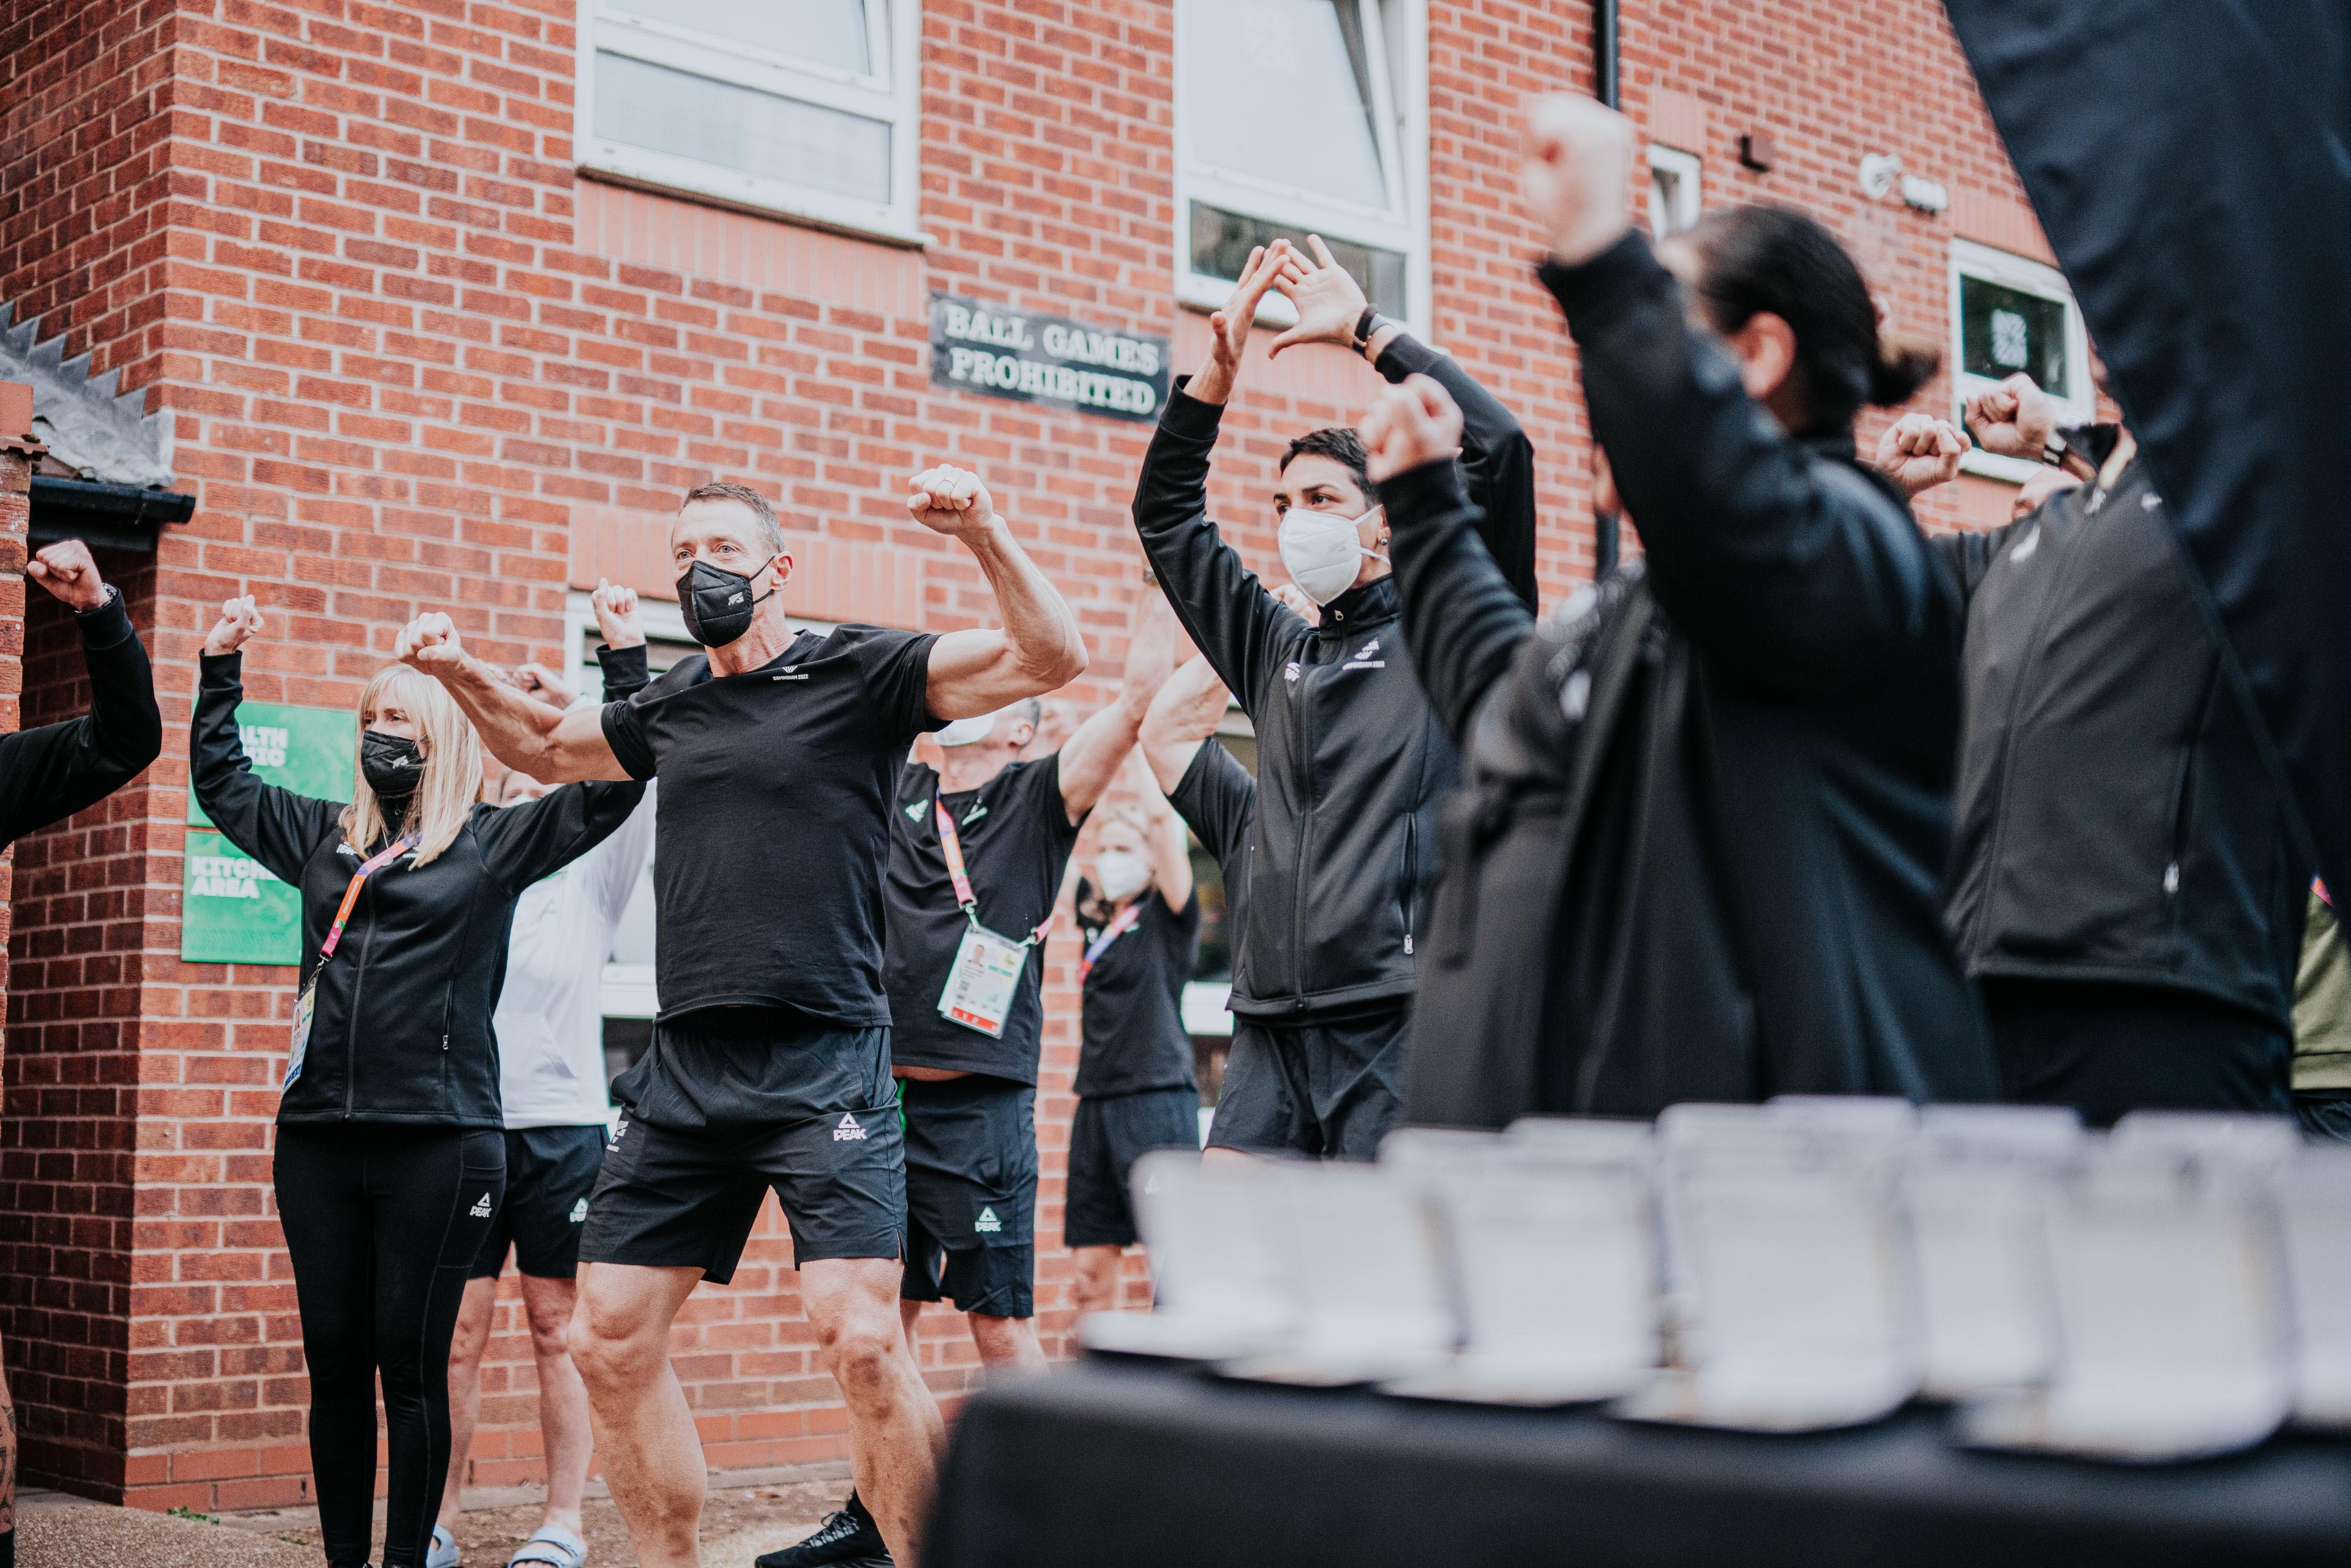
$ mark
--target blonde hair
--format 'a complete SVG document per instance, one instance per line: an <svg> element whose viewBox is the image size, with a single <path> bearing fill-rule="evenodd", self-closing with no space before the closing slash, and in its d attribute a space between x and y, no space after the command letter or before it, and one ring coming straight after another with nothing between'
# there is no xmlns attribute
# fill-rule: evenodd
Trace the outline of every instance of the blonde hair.
<svg viewBox="0 0 2351 1568"><path fill-rule="evenodd" d="M380 671L364 688L359 706L360 727L385 699L399 703L415 722L425 759L411 812L421 839L413 863L421 867L447 849L465 826L479 795L483 776L481 746L475 731L439 682L405 664L392 664ZM345 840L354 852L364 856L392 830L362 769L355 768L354 797L340 819Z"/></svg>

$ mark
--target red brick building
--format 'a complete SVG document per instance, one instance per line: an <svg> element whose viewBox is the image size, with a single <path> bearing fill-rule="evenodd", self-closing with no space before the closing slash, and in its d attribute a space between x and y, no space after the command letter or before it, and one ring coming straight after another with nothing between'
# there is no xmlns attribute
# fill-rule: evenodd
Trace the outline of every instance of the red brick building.
<svg viewBox="0 0 2351 1568"><path fill-rule="evenodd" d="M580 589L607 575L668 596L661 535L682 488L723 475L778 497L799 559L795 613L937 628L974 623L989 603L969 559L908 524L902 479L938 459L979 468L1029 549L1078 607L1097 657L1075 701L1100 701L1117 676L1137 557L1124 510L1149 424L935 383L928 322L935 291L1170 341L1177 371L1198 360L1219 264L1263 222L1340 237L1387 306L1456 354L1520 411L1541 451L1548 595L1589 574L1588 453L1570 364L1517 200L1519 108L1531 93L1593 83L1589 7L1561 0L827 0L768 8L604 1L24 0L0 26L0 303L169 415L172 486L197 497L193 519L102 555L151 643L170 732L163 759L115 800L17 846L0 1159L0 1323L29 1476L160 1508L280 1505L306 1496L302 1368L291 1283L269 1197L270 1123L292 1001L288 967L181 960L185 730L197 649L223 596L256 592L273 624L246 665L255 700L348 708L412 613L445 606L489 657L578 662ZM1655 148L1656 214L1766 199L1820 212L1855 248L1902 330L2000 368L2080 353L2078 329L1935 0L1625 0L1622 97ZM715 1465L839 1458L842 1421L800 1321L788 1239L770 1216L734 1286L696 1295L676 1346ZM1334 350L1264 360L1257 349L1230 425L1217 497L1242 549L1270 562L1270 465L1288 432L1358 414L1376 378ZM528 1345L516 1316L492 1348L476 1479L520 1479L535 1468ZM1072 953L1050 952L1040 1243L1054 1240L1076 1037ZM78 666L65 618L43 600L25 621L25 722L74 711ZM962 1387L973 1358L959 1322L935 1314L920 1352L943 1392ZM1039 1301L1049 1347L1068 1343L1067 1261L1045 1247ZM1934 522L2004 514L2005 491L1977 478L1932 500Z"/></svg>

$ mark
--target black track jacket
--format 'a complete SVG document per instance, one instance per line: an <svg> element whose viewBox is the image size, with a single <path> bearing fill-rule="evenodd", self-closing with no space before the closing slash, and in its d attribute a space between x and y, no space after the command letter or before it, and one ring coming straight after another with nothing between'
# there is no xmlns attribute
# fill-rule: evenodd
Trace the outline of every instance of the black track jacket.
<svg viewBox="0 0 2351 1568"><path fill-rule="evenodd" d="M1545 267L1580 350L1588 409L1647 553L1643 560L1538 629L1484 557L1469 500L1446 466L1426 466L1383 485L1417 671L1469 759L1469 784L1445 812L1445 858L1410 1037L1405 1114L1413 1123L1497 1126L1531 1111L1647 1115L1681 1100L1754 1101L1785 1091L1989 1101L1997 1090L1980 1015L1942 926L1940 891L1959 706L1960 610L1955 588L1891 488L1856 465L1849 430L1792 439L1745 394L1729 355L1686 325L1681 291L1636 233L1582 267Z"/></svg>
<svg viewBox="0 0 2351 1568"><path fill-rule="evenodd" d="M2185 554L2144 465L2134 460L2106 493L2088 485L2055 496L2030 517L2000 530L1938 538L1967 596L1965 736L1957 799L1949 920L1962 956L1973 976L2139 984L2184 988L2250 1009L2288 1030L2310 868L2293 852L2283 803L2261 759L2253 721L2221 670L2217 645L2197 605Z"/></svg>
<svg viewBox="0 0 2351 1568"><path fill-rule="evenodd" d="M74 613L93 691L87 716L0 737L0 849L24 835L95 804L135 777L160 755L162 731L149 662L127 615L119 589L110 589L107 601L90 612Z"/></svg>
<svg viewBox="0 0 2351 1568"><path fill-rule="evenodd" d="M332 959L320 970L318 954L360 859L342 841L342 804L265 784L251 772L235 718L242 696L241 653L204 657L191 734L191 787L219 831L302 895L303 981L318 975L315 1017L303 1071L280 1101L282 1123L362 1122L493 1128L503 1126L493 1014L503 983L516 902L524 889L582 854L617 829L643 797L643 782L600 782L565 786L536 800L503 809L479 804L452 845L420 869L404 857L368 877ZM602 650L608 690L622 695L646 684L643 652Z"/></svg>
<svg viewBox="0 0 2351 1568"><path fill-rule="evenodd" d="M1416 937L1435 865L1435 808L1458 781L1458 758L1411 673L1393 576L1358 586L1326 606L1314 627L1269 596L1207 517L1207 478L1223 410L1178 390L1170 399L1144 460L1133 508L1139 537L1176 616L1253 721L1259 742L1258 810L1249 846L1249 892L1234 945L1233 1011L1249 1017L1299 1019L1406 1005L1414 986ZM1423 371L1443 382L1465 413L1462 467L1489 507L1480 523L1512 593L1526 605L1534 600L1533 451L1517 420L1451 360L1402 336L1379 358L1378 370L1392 382Z"/></svg>

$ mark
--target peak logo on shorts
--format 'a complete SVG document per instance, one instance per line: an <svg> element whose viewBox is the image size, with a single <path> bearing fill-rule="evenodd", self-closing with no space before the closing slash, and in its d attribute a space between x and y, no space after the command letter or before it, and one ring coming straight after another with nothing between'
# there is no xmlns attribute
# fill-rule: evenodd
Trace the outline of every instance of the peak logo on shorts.
<svg viewBox="0 0 2351 1568"><path fill-rule="evenodd" d="M975 1222L975 1231L982 1233L998 1233L1001 1229L1001 1224L991 1207L984 1207Z"/></svg>
<svg viewBox="0 0 2351 1568"><path fill-rule="evenodd" d="M836 1142L862 1141L867 1139L868 1134L852 1113L845 1113L832 1131L832 1139Z"/></svg>
<svg viewBox="0 0 2351 1568"><path fill-rule="evenodd" d="M468 1212L472 1218L489 1218L493 1208L492 1195L486 1190Z"/></svg>
<svg viewBox="0 0 2351 1568"><path fill-rule="evenodd" d="M583 1224L588 1213L589 1203L587 1198L581 1197L575 1205L569 1215L569 1223L577 1225Z"/></svg>
<svg viewBox="0 0 2351 1568"><path fill-rule="evenodd" d="M616 1145L628 1130L631 1124L624 1114L617 1120L612 1135L612 1143Z"/></svg>

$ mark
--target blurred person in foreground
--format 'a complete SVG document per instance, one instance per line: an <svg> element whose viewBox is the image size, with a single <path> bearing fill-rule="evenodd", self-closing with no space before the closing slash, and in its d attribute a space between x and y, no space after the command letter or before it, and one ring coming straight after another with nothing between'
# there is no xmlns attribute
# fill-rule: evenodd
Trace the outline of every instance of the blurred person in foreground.
<svg viewBox="0 0 2351 1568"><path fill-rule="evenodd" d="M1887 351L1858 267L1813 218L1761 206L1720 211L1656 250L1628 225L1632 126L1590 98L1542 102L1531 125L1527 193L1552 252L1541 269L1578 347L1592 424L1646 555L1538 625L1492 565L1451 459L1460 423L1443 389L1416 379L1388 393L1366 425L1372 471L1390 518L1415 667L1468 759L1469 785L1446 810L1443 862L1412 1037L1406 1114L1412 1122L1496 1126L1531 1111L1649 1115L1681 1100L1753 1101L1788 1091L1990 1100L1996 1085L1977 1004L1943 930L1938 893L1959 709L1959 600L1897 493L1856 460L1852 422L1864 403L1899 403L1927 379L1932 361Z"/></svg>
<svg viewBox="0 0 2351 1568"><path fill-rule="evenodd" d="M425 1568L457 1568L461 1557L454 1536L482 1396L482 1364L492 1326L497 1281L512 1252L532 1350L547 1494L539 1520L507 1563L582 1568L587 1560L581 1507L593 1448L586 1391L565 1343L574 1306L580 1237L609 1139L611 1107L604 1064L601 984L615 935L652 851L657 785L650 784L622 825L584 854L525 889L515 905L504 981L495 1012L507 1170L507 1190L464 1287L449 1357L450 1468ZM600 581L592 603L606 644L603 700L622 700L650 682L635 591ZM481 800L490 806L517 807L549 794L555 787L486 758ZM549 670L529 664L514 672L512 685L559 712L571 710L579 696Z"/></svg>
<svg viewBox="0 0 2351 1568"><path fill-rule="evenodd" d="M2293 1083L2296 1113L2307 1135L2351 1143L2351 944L2347 944L2329 892L2323 882L2314 882L2304 936L2294 1004L2295 1050Z"/></svg>
<svg viewBox="0 0 2351 1568"><path fill-rule="evenodd" d="M2293 852L2284 803L2261 761L2257 725L2227 677L2181 548L2129 429L2113 423L2060 429L2056 402L2022 373L1967 400L1965 423L1987 452L2040 461L2068 482L2004 528L1937 538L1965 603L1965 708L1947 917L1963 959L1983 997L2005 1099L2074 1106L2094 1126L2141 1107L2283 1113L2290 1111L2295 975L2311 868ZM1913 497L1953 476L1967 440L1945 423L1911 413L1881 437L1877 465Z"/></svg>
<svg viewBox="0 0 2351 1568"><path fill-rule="evenodd" d="M1387 555L1387 527L1372 494L1357 433L1335 427L1302 433L1283 451L1271 498L1283 568L1315 608L1304 616L1270 598L1207 514L1210 461L1259 305L1277 289L1298 308L1299 323L1273 340L1272 352L1316 343L1356 352L1392 382L1424 373L1446 384L1465 414L1460 456L1498 570L1522 606L1534 602L1533 449L1516 419L1458 365L1377 314L1318 240L1311 257L1280 241L1253 252L1228 305L1211 318L1212 347L1200 370L1171 393L1139 475L1133 514L1144 549L1185 629L1256 726L1264 786L1252 828L1252 900L1234 936L1234 1042L1208 1143L1215 1153L1368 1158L1398 1113L1405 1028L1425 922L1437 806L1458 780L1458 758L1413 678Z"/></svg>

